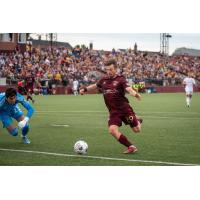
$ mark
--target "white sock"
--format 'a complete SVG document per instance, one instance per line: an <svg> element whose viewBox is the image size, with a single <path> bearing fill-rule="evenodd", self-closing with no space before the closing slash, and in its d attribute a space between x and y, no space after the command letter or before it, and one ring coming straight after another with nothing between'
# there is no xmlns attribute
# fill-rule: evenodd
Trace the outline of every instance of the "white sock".
<svg viewBox="0 0 200 200"><path fill-rule="evenodd" d="M190 98L188 97L186 97L186 103L189 107L190 103Z"/></svg>
<svg viewBox="0 0 200 200"><path fill-rule="evenodd" d="M189 106L191 104L192 98L189 98Z"/></svg>

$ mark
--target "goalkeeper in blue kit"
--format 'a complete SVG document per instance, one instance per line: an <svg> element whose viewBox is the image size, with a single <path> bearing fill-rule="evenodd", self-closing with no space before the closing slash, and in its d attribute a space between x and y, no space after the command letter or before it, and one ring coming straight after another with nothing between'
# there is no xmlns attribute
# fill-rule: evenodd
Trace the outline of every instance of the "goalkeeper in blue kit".
<svg viewBox="0 0 200 200"><path fill-rule="evenodd" d="M6 127L9 133L13 136L17 136L18 134L18 128L15 127L12 122L12 118L13 118L18 121L18 127L23 130L22 131L22 142L25 144L30 144L30 141L27 136L29 129L29 120L33 114L34 110L30 104L30 103L25 100L23 96L18 93L17 93L16 89L12 88L8 88L5 93L0 93L0 119L2 122L4 127ZM21 110L18 104L20 104L19 103L28 111L26 116L24 116L24 114Z"/></svg>

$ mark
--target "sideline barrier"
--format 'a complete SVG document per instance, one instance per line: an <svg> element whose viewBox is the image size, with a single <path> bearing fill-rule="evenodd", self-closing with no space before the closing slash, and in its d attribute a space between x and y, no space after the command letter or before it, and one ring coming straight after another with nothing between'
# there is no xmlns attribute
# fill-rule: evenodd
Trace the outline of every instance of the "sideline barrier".
<svg viewBox="0 0 200 200"><path fill-rule="evenodd" d="M184 87L182 86L150 86L148 87L152 87L154 88L156 93L170 93L185 92ZM54 94L73 94L73 91L71 87L69 86L59 86L53 89L55 90ZM0 86L0 92L5 92L6 88L12 87L16 88L16 86L8 85L4 86ZM195 86L194 88L194 92L200 92L200 86ZM98 93L96 92L92 92L94 93L90 93L93 94Z"/></svg>
<svg viewBox="0 0 200 200"><path fill-rule="evenodd" d="M154 87L157 93L174 93L181 92L185 92L185 90L183 86L156 86ZM200 92L200 86L196 86L195 88L194 86L194 92Z"/></svg>

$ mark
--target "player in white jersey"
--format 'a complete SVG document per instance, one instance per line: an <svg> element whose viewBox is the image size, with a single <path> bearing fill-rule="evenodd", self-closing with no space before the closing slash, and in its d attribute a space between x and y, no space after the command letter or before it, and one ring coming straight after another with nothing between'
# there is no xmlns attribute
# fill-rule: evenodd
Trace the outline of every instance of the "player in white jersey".
<svg viewBox="0 0 200 200"><path fill-rule="evenodd" d="M78 87L79 83L77 79L74 79L73 84L73 92L75 96L78 94Z"/></svg>
<svg viewBox="0 0 200 200"><path fill-rule="evenodd" d="M194 78L192 78L192 77L189 73L187 78L186 76L183 81L184 87L185 85L186 99L186 103L187 107L190 107L192 98L193 90L193 85L194 85L196 84Z"/></svg>

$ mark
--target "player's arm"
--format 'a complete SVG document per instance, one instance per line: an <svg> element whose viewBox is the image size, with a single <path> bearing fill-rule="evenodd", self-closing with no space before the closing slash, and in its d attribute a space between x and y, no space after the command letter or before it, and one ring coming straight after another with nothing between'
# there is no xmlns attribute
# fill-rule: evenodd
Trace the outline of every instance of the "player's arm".
<svg viewBox="0 0 200 200"><path fill-rule="evenodd" d="M26 101L22 95L17 94L17 98L18 102L22 104L24 108L28 111L26 116L23 120L18 123L18 127L22 129L25 127L28 122L30 118L33 114L34 113L34 109L32 107L29 102Z"/></svg>
<svg viewBox="0 0 200 200"><path fill-rule="evenodd" d="M138 98L136 99L141 100L141 95L134 90L133 91L132 87L126 87L126 91L132 96Z"/></svg>
<svg viewBox="0 0 200 200"><path fill-rule="evenodd" d="M184 79L182 83L184 86L185 88L186 84L186 79Z"/></svg>
<svg viewBox="0 0 200 200"><path fill-rule="evenodd" d="M193 79L193 83L196 87L196 82L194 78Z"/></svg>
<svg viewBox="0 0 200 200"><path fill-rule="evenodd" d="M19 96L18 94L19 98L19 101L22 105L27 111L27 113L26 117L28 117L30 119L32 116L34 112L34 110L30 103L24 99L25 98L21 95Z"/></svg>
<svg viewBox="0 0 200 200"><path fill-rule="evenodd" d="M86 93L87 92L93 91L93 90L97 89L97 85L95 84L91 84L93 85L90 85L86 87L86 86L81 88L80 91L81 96L82 95Z"/></svg>

